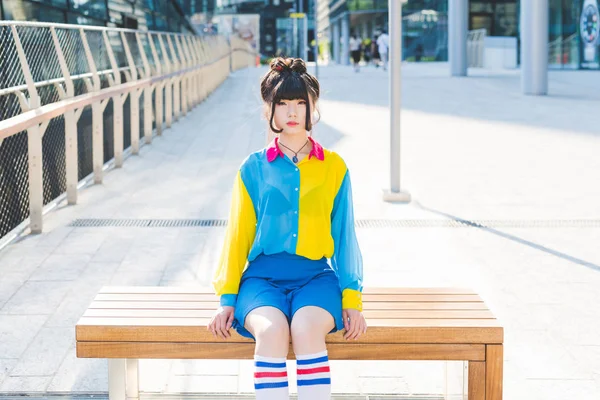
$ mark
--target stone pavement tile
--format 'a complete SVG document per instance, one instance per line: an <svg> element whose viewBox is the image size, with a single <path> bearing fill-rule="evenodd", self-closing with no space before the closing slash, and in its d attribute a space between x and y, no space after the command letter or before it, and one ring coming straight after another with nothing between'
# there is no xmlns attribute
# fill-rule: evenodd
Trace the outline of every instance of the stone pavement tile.
<svg viewBox="0 0 600 400"><path fill-rule="evenodd" d="M65 356L75 341L75 332L73 327L68 328L42 328L34 339L29 345L26 350L21 356L15 368L11 371L10 376L51 376L56 373Z"/></svg>
<svg viewBox="0 0 600 400"><path fill-rule="evenodd" d="M158 286L161 280L163 271L151 271L145 272L141 271L135 272L124 272L117 270L114 275L111 279L109 283L110 286Z"/></svg>
<svg viewBox="0 0 600 400"><path fill-rule="evenodd" d="M195 281L199 279L195 272L199 269L202 257L200 252L196 254L171 254L167 260L167 265L164 271L162 278L163 281L169 281L173 282L178 281ZM210 284L210 282L205 282L205 284Z"/></svg>
<svg viewBox="0 0 600 400"><path fill-rule="evenodd" d="M114 262L121 263L133 245L134 240L132 239L120 237L117 238L111 237L110 238L106 238L96 253L92 256L92 261L97 262Z"/></svg>
<svg viewBox="0 0 600 400"><path fill-rule="evenodd" d="M153 247L141 247L131 248L121 263L118 272L148 272L163 271L166 267L169 254L169 248L165 246Z"/></svg>
<svg viewBox="0 0 600 400"><path fill-rule="evenodd" d="M569 346L568 345L568 350L572 355L575 359L587 366L592 375L596 375L600 378L600 344L596 345L582 345L575 343Z"/></svg>
<svg viewBox="0 0 600 400"><path fill-rule="evenodd" d="M139 365L140 391L148 392L163 393L165 392L169 381L169 377L172 376L171 370L173 364L179 360L148 360L140 360Z"/></svg>
<svg viewBox="0 0 600 400"><path fill-rule="evenodd" d="M57 254L52 254L42 263L40 267L33 272L29 279L31 281L69 281L76 280L89 263L91 256L83 254L65 254L55 253Z"/></svg>
<svg viewBox="0 0 600 400"><path fill-rule="evenodd" d="M369 377L367 378L359 377L358 382L360 390L359 391L360 393L381 394L393 394L404 395L409 394L409 386L404 377Z"/></svg>
<svg viewBox="0 0 600 400"><path fill-rule="evenodd" d="M22 393L45 392L52 379L52 376L8 376L0 386L0 392L15 392Z"/></svg>
<svg viewBox="0 0 600 400"><path fill-rule="evenodd" d="M17 359L23 354L32 340L37 334L47 319L47 316L33 315L0 315L0 354L2 358Z"/></svg>
<svg viewBox="0 0 600 400"><path fill-rule="evenodd" d="M580 400L592 400L597 399L600 394L597 389L593 380L573 380L557 379L553 380L539 379L528 379L526 382L527 391L522 394L529 400L563 400L567 399Z"/></svg>
<svg viewBox="0 0 600 400"><path fill-rule="evenodd" d="M202 375L190 375L180 376L171 376L166 388L166 392L185 393L203 392L204 393L238 393L238 380L236 375L227 375L223 376L217 375L212 375L208 376Z"/></svg>
<svg viewBox="0 0 600 400"><path fill-rule="evenodd" d="M9 374L13 367L17 364L18 360L19 359L13 358L0 358L0 385L1 385L3 381Z"/></svg>
<svg viewBox="0 0 600 400"><path fill-rule="evenodd" d="M582 363L573 357L564 343L555 340L542 332L532 333L529 337L521 337L519 342L513 344L508 351L512 362L518 364L523 377L527 379L542 379L546 380L553 379L592 380L591 371L586 370Z"/></svg>
<svg viewBox="0 0 600 400"><path fill-rule="evenodd" d="M105 238L104 233L84 233L74 230L55 248L54 254L79 254L92 255L96 253Z"/></svg>
<svg viewBox="0 0 600 400"><path fill-rule="evenodd" d="M48 388L48 392L107 392L108 388L108 365L106 359L98 359L76 358L75 347L71 347L53 378Z"/></svg>
<svg viewBox="0 0 600 400"><path fill-rule="evenodd" d="M173 364L172 364L170 373L174 375L237 375L240 371L239 360L174 360Z"/></svg>
<svg viewBox="0 0 600 400"><path fill-rule="evenodd" d="M177 238L170 248L171 254L201 254L207 242L207 237L211 234L209 230L215 229L213 228L205 228L203 229L181 229L178 233Z"/></svg>
<svg viewBox="0 0 600 400"><path fill-rule="evenodd" d="M20 288L26 281L26 279L23 274L17 273L3 273L0 282L0 309Z"/></svg>
<svg viewBox="0 0 600 400"><path fill-rule="evenodd" d="M1 313L12 314L27 314L31 315L40 314L48 315L53 313L68 292L70 282L52 281L42 281L36 282L30 281L25 283L9 301L4 306L0 311Z"/></svg>

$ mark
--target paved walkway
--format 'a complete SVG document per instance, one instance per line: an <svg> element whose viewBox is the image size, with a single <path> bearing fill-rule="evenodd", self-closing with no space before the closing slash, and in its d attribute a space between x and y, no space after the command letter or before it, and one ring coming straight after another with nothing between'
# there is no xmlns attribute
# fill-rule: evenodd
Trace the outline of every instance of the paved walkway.
<svg viewBox="0 0 600 400"><path fill-rule="evenodd" d="M396 228L364 228L357 230L365 262L365 286L431 286L444 285L469 286L478 291L505 325L505 399L598 399L600 395L600 184L599 74L595 72L550 72L550 97L522 97L516 72L474 72L470 78L447 78L447 64L408 64L403 68L402 167L403 186L415 199L410 205L383 204L380 191L388 185L388 141L387 78L383 70L365 69L356 75L349 67L321 67L322 117L315 134L320 142L344 155L353 176L357 218L415 220L415 225ZM220 228L72 228L67 225L76 218L226 218L230 189L236 170L245 155L263 145L266 122L260 119L259 79L264 70L254 69L235 73L207 101L126 162L122 169L107 171L104 184L82 189L78 206L60 205L46 216L43 235L25 237L0 252L0 393L91 393L107 391L107 361L75 358L74 325L101 285L208 285L218 256L224 231ZM399 393L405 395L440 395L444 389L444 362L335 362L333 391L337 393ZM246 361L152 361L141 362L141 389L149 393L220 392L248 393L252 390L251 364ZM480 228L449 228L440 222L461 219L487 224ZM453 392L460 381L460 365L450 363L449 374Z"/></svg>

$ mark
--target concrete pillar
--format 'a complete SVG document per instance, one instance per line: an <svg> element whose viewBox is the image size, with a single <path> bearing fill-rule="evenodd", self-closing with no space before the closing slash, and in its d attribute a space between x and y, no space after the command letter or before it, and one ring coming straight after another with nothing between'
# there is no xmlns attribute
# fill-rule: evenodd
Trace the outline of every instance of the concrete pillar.
<svg viewBox="0 0 600 400"><path fill-rule="evenodd" d="M340 64L341 59L340 56L340 38L341 40L340 31L340 22L341 21L337 20L332 24L333 26L333 34L332 38L333 42L333 59L335 63Z"/></svg>
<svg viewBox="0 0 600 400"><path fill-rule="evenodd" d="M521 67L521 81L524 94L535 95L546 95L548 91L548 46L549 24L549 5L548 0L522 0L521 5Z"/></svg>
<svg viewBox="0 0 600 400"><path fill-rule="evenodd" d="M468 0L449 0L449 16L448 20L449 26L449 57L451 76L467 76L467 46L468 24Z"/></svg>
<svg viewBox="0 0 600 400"><path fill-rule="evenodd" d="M350 41L350 27L349 14L344 14L341 19L342 38L341 55L341 65L350 65L349 39Z"/></svg>

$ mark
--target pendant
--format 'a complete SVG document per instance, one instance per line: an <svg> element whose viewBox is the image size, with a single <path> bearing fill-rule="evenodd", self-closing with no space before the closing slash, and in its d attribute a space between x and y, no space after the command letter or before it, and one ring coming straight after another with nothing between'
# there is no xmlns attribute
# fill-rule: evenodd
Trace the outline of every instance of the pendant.
<svg viewBox="0 0 600 400"><path fill-rule="evenodd" d="M292 161L295 163L299 162L298 161L298 159L296 155L292 158Z"/></svg>

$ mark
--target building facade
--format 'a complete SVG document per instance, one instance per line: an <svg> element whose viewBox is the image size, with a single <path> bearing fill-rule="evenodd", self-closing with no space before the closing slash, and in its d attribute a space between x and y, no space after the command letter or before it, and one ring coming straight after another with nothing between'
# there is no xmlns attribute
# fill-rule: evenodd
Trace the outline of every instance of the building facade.
<svg viewBox="0 0 600 400"><path fill-rule="evenodd" d="M549 0L549 40L548 53L549 69L600 69L600 17L598 0ZM318 0L317 10L318 28L320 40L329 43L327 51L333 59L340 63L346 64L348 59L346 51L350 34L355 33L364 39L369 38L373 39L380 30L387 29L388 15L388 0ZM424 60L446 61L448 57L448 0L404 0L402 14L403 44L403 59L413 59L418 49ZM520 0L470 0L469 5L468 30L485 29L487 36L502 38L515 38L517 43L515 51L518 60L521 33L520 20Z"/></svg>
<svg viewBox="0 0 600 400"><path fill-rule="evenodd" d="M191 11L192 1L182 2L175 0L0 0L0 19L50 22L87 25L95 25L135 29L177 32L194 32L193 28L182 5L184 2Z"/></svg>

